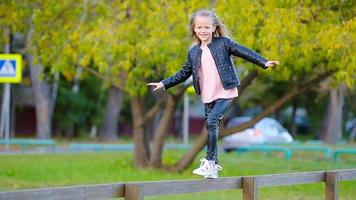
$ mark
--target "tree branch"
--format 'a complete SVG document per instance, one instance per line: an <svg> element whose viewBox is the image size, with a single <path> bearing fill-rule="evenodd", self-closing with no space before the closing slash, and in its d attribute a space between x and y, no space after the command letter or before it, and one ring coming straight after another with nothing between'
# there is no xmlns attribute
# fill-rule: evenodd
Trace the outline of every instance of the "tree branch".
<svg viewBox="0 0 356 200"><path fill-rule="evenodd" d="M160 99L161 100L156 101L155 105L151 108L148 111L144 118L144 122L147 123L148 121L152 121L151 120L159 110L163 107L164 101Z"/></svg>
<svg viewBox="0 0 356 200"><path fill-rule="evenodd" d="M319 75L315 78L304 84L300 85L295 85L290 89L288 93L283 96L276 102L260 114L248 122L232 128L226 129L222 128L221 133L219 139L224 137L243 130L251 126L258 121L265 117L269 115L278 109L285 103L300 93L307 89L311 86L316 84L320 82L333 74L336 71L328 71ZM182 171L192 163L194 159L197 155L203 148L206 144L207 138L206 129L204 128L198 139L198 140L191 150L180 159L175 165L175 171Z"/></svg>
<svg viewBox="0 0 356 200"><path fill-rule="evenodd" d="M254 79L258 77L258 75L257 70L253 70L248 73L248 74L241 82L241 84L239 88L238 89L238 95L240 96L247 87L248 86L251 84ZM221 124L226 124L226 122L227 118L223 118ZM233 106L236 102L238 98L234 98L232 102L232 104ZM229 113L231 111L232 107L230 106L227 111L226 113Z"/></svg>
<svg viewBox="0 0 356 200"><path fill-rule="evenodd" d="M185 85L179 89L178 90L176 93L168 93L171 95L176 99L179 99L184 93L188 88L190 85L191 84L186 84L188 85Z"/></svg>
<svg viewBox="0 0 356 200"><path fill-rule="evenodd" d="M248 87L246 86L249 86L254 79L258 77L258 75L257 70L254 70L250 71L246 77L241 81L241 84L239 88L239 95L241 95L243 91Z"/></svg>
<svg viewBox="0 0 356 200"><path fill-rule="evenodd" d="M89 72L91 74L103 80L108 81L111 85L120 89L124 90L124 85L120 84L114 82L111 77L107 77L101 74L95 70L88 67L86 67L78 66L85 70Z"/></svg>

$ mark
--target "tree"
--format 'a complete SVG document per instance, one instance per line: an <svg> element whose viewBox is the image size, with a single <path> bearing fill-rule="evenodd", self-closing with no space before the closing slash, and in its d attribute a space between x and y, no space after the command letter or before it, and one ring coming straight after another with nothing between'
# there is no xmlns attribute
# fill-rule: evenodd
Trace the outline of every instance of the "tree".
<svg viewBox="0 0 356 200"><path fill-rule="evenodd" d="M140 167L145 167L149 166L156 167L161 167L161 160L165 134L177 101L185 90L181 89L174 94L164 95L148 110L143 106L146 98L148 89L145 85L149 79L157 79L172 73L181 65L184 61L189 43L189 39L186 38L185 23L181 23L187 21L187 14L192 12L197 6L207 5L206 2L190 1L181 1L177 2L161 1L160 3L154 2L145 2L129 7L130 15L125 30L130 34L128 38L129 42L129 49L127 57L132 58L129 62L128 79L125 89L131 97L131 104L134 132L135 154L135 164ZM148 134L150 123L157 112L164 108L163 114L159 124L153 136L152 145L149 145ZM166 105L163 104L164 99L167 99Z"/></svg>
<svg viewBox="0 0 356 200"><path fill-rule="evenodd" d="M76 95L79 91L80 80L87 77L82 71L90 65L107 75L103 84L109 87L112 77L116 77L124 66L120 62L120 48L115 48L117 39L117 26L121 19L125 18L125 14L116 15L117 9L113 8L120 8L120 2L114 1L91 1L85 0L81 1L52 2L38 0L33 2L11 1L1 4L5 21L1 19L1 26L7 26L11 27L13 32L18 32L26 35L25 47L22 53L26 55L26 60L31 72L32 87L34 92L37 120L37 133L39 138L47 138L51 137L52 117L57 95L58 83L59 77L63 77L68 81L73 81L72 94ZM117 123L117 117L120 109L114 109L116 112L116 117L110 117L106 120L112 120ZM125 81L115 79L116 84ZM69 127L69 132L74 129ZM121 79L126 76L120 75ZM110 132L115 134L115 130ZM5 12L9 10L14 12ZM106 109L112 111L112 108Z"/></svg>
<svg viewBox="0 0 356 200"><path fill-rule="evenodd" d="M52 66L62 58L56 57L62 49L65 39L63 36L71 30L71 23L67 23L66 19L78 10L70 8L72 2L68 1L60 4L46 1L27 2L19 1L7 1L6 4L0 4L3 10L4 20L1 21L1 26L8 25L14 33L21 33L25 35L25 46L21 53L25 55L30 71L32 85L35 102L37 123L37 138L51 138L51 128L53 112L55 104L58 85L57 81L59 76L53 68L48 70L47 66ZM57 30L63 30L58 33Z"/></svg>
<svg viewBox="0 0 356 200"><path fill-rule="evenodd" d="M351 73L354 69L354 62L351 55L351 34L348 30L354 24L353 20L345 22L335 21L339 15L329 10L330 8L321 3L309 3L269 1L260 2L240 1L237 7L233 2L226 2L215 5L217 12L221 11L223 19L233 33L237 34L236 38L239 42L260 52L267 57L275 59L280 59L283 65L272 70L258 70L258 75L260 79L273 85L274 80L287 85L283 96L278 97L267 106L263 112L247 123L230 129L222 130L221 138L250 126L262 118L271 114L297 95L309 88L332 76L334 81L345 80L349 86L354 84ZM153 146L157 150L147 151L147 145L143 142L137 147L136 164L142 166L162 167L161 159L164 134L167 125L168 119L172 117L171 110L182 91L177 88L168 94L167 101L159 127L154 135ZM202 149L206 142L206 134L202 133L197 143L192 150L176 163L173 169L179 171L185 169ZM140 137L134 142L144 141L145 135L145 117L135 117L134 126ZM137 116L139 112L144 112L143 103L139 98L133 97L132 105L133 116ZM329 40L336 37L344 43L337 45ZM244 62L238 65L246 67L251 72L252 65ZM158 109L158 102L151 110ZM344 27L342 23L350 24L348 28ZM238 27L243 27L243 31L239 31ZM174 71L180 68L178 66Z"/></svg>

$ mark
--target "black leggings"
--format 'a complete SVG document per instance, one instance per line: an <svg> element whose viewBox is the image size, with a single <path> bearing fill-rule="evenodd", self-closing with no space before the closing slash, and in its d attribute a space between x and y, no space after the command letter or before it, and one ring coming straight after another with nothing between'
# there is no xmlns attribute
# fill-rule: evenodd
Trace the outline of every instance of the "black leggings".
<svg viewBox="0 0 356 200"><path fill-rule="evenodd" d="M206 155L207 153L206 159L210 161L215 161L216 165L218 163L217 154L217 144L218 136L220 129L220 122L223 117L227 109L230 105L232 101L232 99L217 99L210 103L204 103L205 113L206 126L208 133L207 150Z"/></svg>

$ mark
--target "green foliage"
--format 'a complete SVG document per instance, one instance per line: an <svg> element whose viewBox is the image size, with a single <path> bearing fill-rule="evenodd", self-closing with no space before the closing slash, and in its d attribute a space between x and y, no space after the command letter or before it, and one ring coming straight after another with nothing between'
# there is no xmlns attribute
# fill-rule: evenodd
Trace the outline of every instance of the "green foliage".
<svg viewBox="0 0 356 200"><path fill-rule="evenodd" d="M162 1L158 3L157 1L139 4L137 8L137 12L132 12L132 16L128 18L127 27L135 29L135 31L131 31L128 39L133 47L133 54L126 57L133 57L129 71L127 82L126 89L130 95L142 95L147 92L147 87L145 84L149 81L160 81L163 75L165 77L172 74L180 68L184 62L190 41L187 37L187 28L188 16L192 10L202 6L206 6L207 2L185 1Z"/></svg>
<svg viewBox="0 0 356 200"><path fill-rule="evenodd" d="M185 61L187 49L190 45L187 28L189 15L197 9L205 7L212 7L222 19L230 31L232 37L244 45L260 52L268 58L281 60L282 65L271 71L260 72L265 76L271 76L276 80L286 80L306 74L311 75L317 71L335 69L339 71L334 77L336 81L343 81L349 86L354 85L355 63L354 53L355 33L356 22L350 10L355 10L355 5L349 1L292 1L270 0L259 1L242 0L237 3L230 0L219 1L213 4L209 1L148 1L127 1L121 2L109 0L101 1L72 1L58 2L41 0L24 2L16 0L0 4L1 19L0 23L1 27L11 26L13 32L27 33L31 27L35 30L26 51L34 53L37 61L51 68L51 72L60 71L69 80L73 79L76 65L88 68L91 59L98 71L112 78L119 84L126 84L125 89L131 95L142 95L148 91L145 83L153 80L157 81L177 71ZM127 74L127 80L116 78L123 73ZM248 64L248 69L253 65Z"/></svg>
<svg viewBox="0 0 356 200"><path fill-rule="evenodd" d="M258 104L266 104L286 92L288 85L327 70L338 70L333 77L333 84L345 83L350 88L354 87L356 79L356 67L355 46L356 38L355 1L321 0L314 1L282 0L225 0L217 1L197 0L173 1L167 0L155 1L151 0L139 1L130 0L120 1L111 0L95 1L87 0L77 1L73 0L63 1L33 0L29 1L17 0L3 0L0 4L0 28L10 27L12 33L21 33L25 36L30 35L23 53L31 53L36 63L41 63L47 73L41 76L50 80L53 73L58 72L69 82L74 79L77 67L92 68L105 76L105 85L109 86L109 81L113 81L125 89L126 94L145 96L148 91L147 82L159 81L179 70L186 59L187 50L191 44L187 28L190 14L200 8L211 8L215 10L230 31L230 35L241 44L255 50L270 59L281 61L281 65L269 70L259 70L259 80L264 86L249 96L254 96ZM240 59L235 59L243 76L256 66ZM74 109L89 104L86 95L79 93L77 106L72 105ZM273 97L260 98L265 90L273 90L281 85L285 86L274 93L270 93ZM68 99L59 101L59 108L75 102ZM70 95L70 92L63 92L71 88L62 84L61 93ZM73 112L71 123L82 118ZM5 44L5 38L0 36L0 45ZM84 80L89 76L82 75L79 79ZM102 88L98 83L94 88Z"/></svg>
<svg viewBox="0 0 356 200"><path fill-rule="evenodd" d="M81 132L89 132L92 124L98 125L100 121L105 103L103 93L97 85L100 85L100 81L92 77L89 77L81 83L81 89L77 92L73 92L71 88L71 83L64 81L60 81L60 86L57 103L56 110L54 113L54 119L58 129L60 133L64 133L67 130L74 127L76 133Z"/></svg>
<svg viewBox="0 0 356 200"><path fill-rule="evenodd" d="M336 70L337 72L333 75L331 84L324 83L333 86L343 83L350 88L354 88L356 82L355 43L356 34L355 27L355 19L351 11L356 9L355 1L294 1L270 0L258 1L242 0L235 6L236 2L228 0L218 2L216 10L230 31L232 37L242 44L255 50L272 60L281 60L281 65L268 70L258 70L259 76L255 82L239 98L241 109L261 107L267 107L287 93L293 84L304 82L327 70ZM325 105L323 97L326 93L314 88L315 89L293 99L298 102L298 106L307 108L311 126L311 133L315 133L319 130ZM237 62L241 77L245 76L252 68L259 68L238 58ZM290 101L284 107L290 106Z"/></svg>
<svg viewBox="0 0 356 200"><path fill-rule="evenodd" d="M305 75L310 75L325 70L337 70L338 72L334 77L337 82L343 81L350 87L355 84L355 75L356 65L354 57L355 31L355 19L344 13L347 12L344 7L351 2L329 1L322 1L318 2L306 1L281 1L275 0L255 1L245 0L239 1L238 6L234 6L234 1L226 1L219 2L216 8L234 37L242 44L259 51L268 58L281 61L281 66L277 67L271 71L264 71L263 76L271 76L275 80L280 80L287 81L291 79ZM356 5L350 5L354 10Z"/></svg>

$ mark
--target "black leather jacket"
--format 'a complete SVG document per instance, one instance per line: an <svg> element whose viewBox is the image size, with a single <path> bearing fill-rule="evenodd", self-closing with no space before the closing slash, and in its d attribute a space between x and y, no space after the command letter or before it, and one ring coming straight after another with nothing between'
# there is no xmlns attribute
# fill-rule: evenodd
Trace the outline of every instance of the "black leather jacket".
<svg viewBox="0 0 356 200"><path fill-rule="evenodd" d="M242 58L260 66L265 69L266 67L265 65L268 60L259 54L250 49L249 49L238 44L229 38L225 37L213 37L212 41L208 45L209 48L213 57L224 88L225 90L240 86L240 81L237 75L236 70L231 58L231 54ZM185 65L175 74L162 81L165 90L166 90L184 81L193 75L193 85L196 93L200 96L200 91L198 71L200 67L201 63L201 57L202 51L199 44L197 44L189 49L187 59Z"/></svg>

